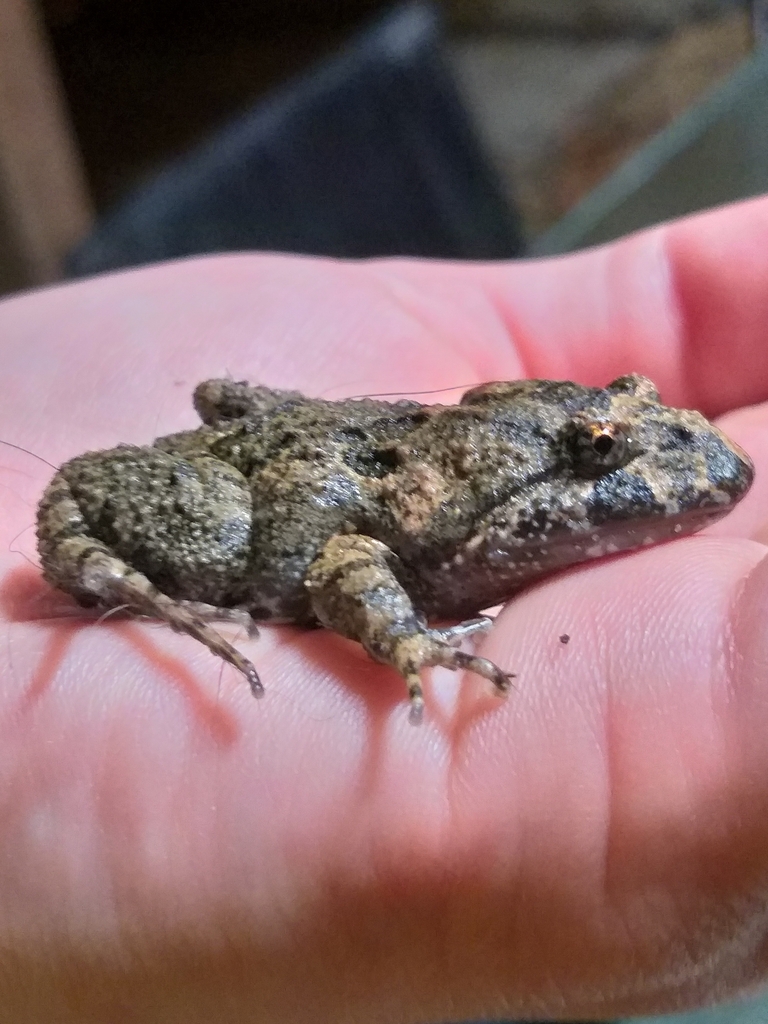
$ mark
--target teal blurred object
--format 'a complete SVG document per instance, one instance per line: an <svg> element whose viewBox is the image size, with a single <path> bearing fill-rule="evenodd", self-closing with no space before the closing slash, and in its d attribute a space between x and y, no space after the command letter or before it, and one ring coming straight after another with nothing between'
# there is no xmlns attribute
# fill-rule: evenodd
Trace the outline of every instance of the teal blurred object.
<svg viewBox="0 0 768 1024"><path fill-rule="evenodd" d="M564 253L616 239L632 231L710 207L768 192L768 47L761 48L710 95L652 139L547 232L534 241L529 253L540 256ZM767 1016L760 1024L768 1024Z"/></svg>
<svg viewBox="0 0 768 1024"><path fill-rule="evenodd" d="M623 1024L768 1024L768 995L760 999L747 1002L732 1003L715 1008L691 1013L634 1019Z"/></svg>

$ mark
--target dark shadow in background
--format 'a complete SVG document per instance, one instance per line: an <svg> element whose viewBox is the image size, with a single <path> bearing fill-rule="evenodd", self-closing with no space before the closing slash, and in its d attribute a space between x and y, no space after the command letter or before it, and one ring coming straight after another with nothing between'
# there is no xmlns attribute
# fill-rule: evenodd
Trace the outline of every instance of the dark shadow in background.
<svg viewBox="0 0 768 1024"><path fill-rule="evenodd" d="M505 199L478 143L441 52L440 19L433 3L402 4L354 39L341 53L294 83L284 87L187 156L168 167L106 217L69 258L68 272L77 276L195 254L250 249L282 251L343 257L412 256L475 259L509 258L520 255L523 247L519 220Z"/></svg>

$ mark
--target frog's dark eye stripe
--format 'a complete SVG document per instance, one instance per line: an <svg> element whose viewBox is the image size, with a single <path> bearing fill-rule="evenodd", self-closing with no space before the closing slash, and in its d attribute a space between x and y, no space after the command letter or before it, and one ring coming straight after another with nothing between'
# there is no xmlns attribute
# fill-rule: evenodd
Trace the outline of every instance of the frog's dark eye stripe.
<svg viewBox="0 0 768 1024"><path fill-rule="evenodd" d="M603 420L574 420L570 426L568 441L574 469L578 474L597 475L622 466L631 458L631 446L628 428L624 424Z"/></svg>

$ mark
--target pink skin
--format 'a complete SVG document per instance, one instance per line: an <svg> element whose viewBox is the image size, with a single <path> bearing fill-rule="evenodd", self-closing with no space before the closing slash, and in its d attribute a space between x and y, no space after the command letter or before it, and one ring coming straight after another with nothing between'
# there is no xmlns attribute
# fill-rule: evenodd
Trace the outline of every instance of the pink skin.
<svg viewBox="0 0 768 1024"><path fill-rule="evenodd" d="M254 642L223 626L258 667L268 691L256 704L243 680L193 641L151 623L82 624L66 600L49 592L18 552L34 557L34 506L52 471L34 457L0 449L2 495L0 679L0 1004L8 1020L74 1022L429 1021L496 1015L606 1017L672 1009L725 995L768 975L768 561L764 560L768 487L768 408L739 408L768 398L768 200L759 200L632 237L616 246L549 263L479 266L402 262L354 264L249 255L190 261L16 297L0 305L1 437L57 464L75 454L195 425L189 394L198 380L225 374L325 396L448 389L519 376L560 377L601 384L632 369L655 378L666 400L716 413L758 464L757 482L742 506L707 535L584 567L533 588L510 604L478 650L518 673L515 691L500 703L481 680L434 672L422 728L409 726L405 689L393 672L369 663L356 646L324 633L269 628Z"/></svg>

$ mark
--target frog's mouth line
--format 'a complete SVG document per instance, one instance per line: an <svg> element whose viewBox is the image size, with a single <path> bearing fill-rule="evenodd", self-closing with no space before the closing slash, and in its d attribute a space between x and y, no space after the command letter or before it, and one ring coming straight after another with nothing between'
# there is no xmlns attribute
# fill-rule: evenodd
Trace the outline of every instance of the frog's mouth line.
<svg viewBox="0 0 768 1024"><path fill-rule="evenodd" d="M549 534L545 545L540 548L542 561L547 562L553 570L617 554L654 546L697 533L721 518L732 510L733 505L691 509L672 516L661 515L654 518L637 518L612 521L590 529L586 527L579 533L565 532L559 537Z"/></svg>
<svg viewBox="0 0 768 1024"><path fill-rule="evenodd" d="M532 537L522 545L496 549L494 556L475 566L477 586L471 578L459 592L454 593L454 602L447 602L446 594L453 594L449 577L440 579L441 605L435 611L448 620L465 618L477 614L478 607L488 608L503 604L524 588L572 567L672 541L698 532L727 514L734 507L730 505L691 509L676 515L616 520L596 526L584 523L580 531L566 530L548 532L545 536ZM426 606L427 614L431 617L434 611Z"/></svg>

